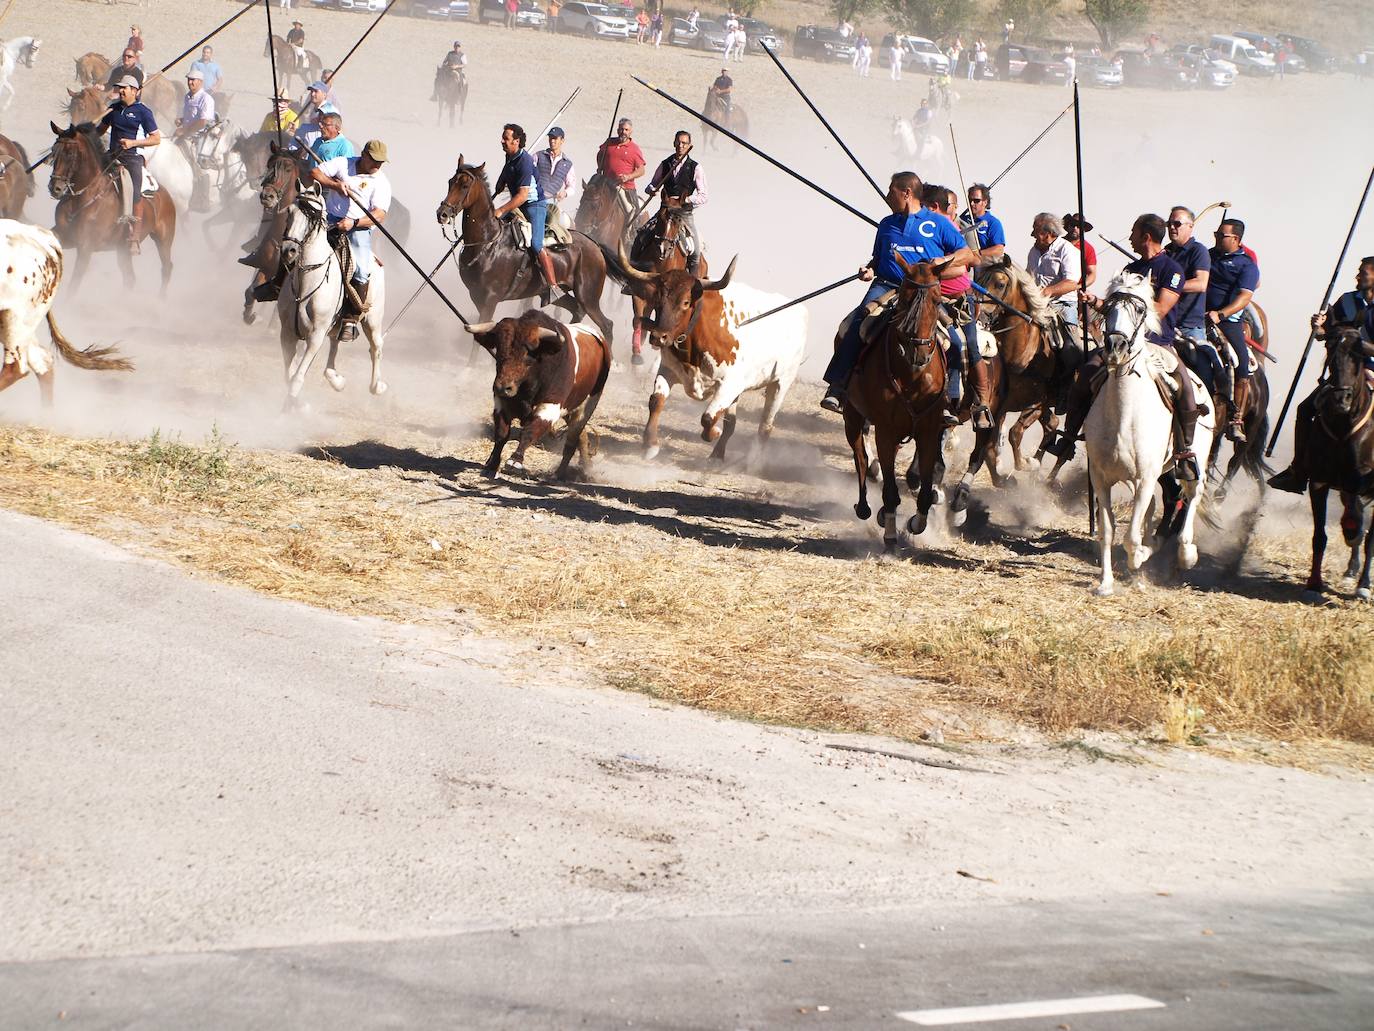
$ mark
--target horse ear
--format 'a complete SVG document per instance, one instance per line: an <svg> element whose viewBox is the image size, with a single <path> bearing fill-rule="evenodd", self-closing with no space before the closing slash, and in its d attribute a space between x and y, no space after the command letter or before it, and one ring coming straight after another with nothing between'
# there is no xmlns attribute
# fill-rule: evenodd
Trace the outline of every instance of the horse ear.
<svg viewBox="0 0 1374 1031"><path fill-rule="evenodd" d="M585 191L587 187L587 180L582 178L581 183L581 188Z"/></svg>
<svg viewBox="0 0 1374 1031"><path fill-rule="evenodd" d="M477 166L474 170L476 173L480 174L484 173L485 166L486 162L484 161L483 163Z"/></svg>
<svg viewBox="0 0 1374 1031"><path fill-rule="evenodd" d="M457 159L457 165L460 169L463 165L464 154L460 152Z"/></svg>
<svg viewBox="0 0 1374 1031"><path fill-rule="evenodd" d="M62 131L56 124L56 123L50 120L50 127L55 135L61 135Z"/></svg>
<svg viewBox="0 0 1374 1031"><path fill-rule="evenodd" d="M68 88L66 90L70 98L74 99L82 95L82 91L74 91Z"/></svg>
<svg viewBox="0 0 1374 1031"><path fill-rule="evenodd" d="M905 274L909 272L913 265L905 260L899 251L893 250L892 254L896 262Z"/></svg>

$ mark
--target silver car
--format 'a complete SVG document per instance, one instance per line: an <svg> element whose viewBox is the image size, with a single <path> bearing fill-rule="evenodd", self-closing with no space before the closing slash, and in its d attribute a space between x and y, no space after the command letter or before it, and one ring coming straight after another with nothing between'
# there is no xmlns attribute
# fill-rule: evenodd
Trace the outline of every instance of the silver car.
<svg viewBox="0 0 1374 1031"><path fill-rule="evenodd" d="M580 33L592 37L628 39L630 35L630 22L603 4L575 0L565 4L559 15L561 31L567 33Z"/></svg>
<svg viewBox="0 0 1374 1031"><path fill-rule="evenodd" d="M1075 55L1075 69L1077 77L1087 85L1098 88L1114 88L1122 86L1124 81L1122 70L1109 60L1103 57L1090 55L1080 56ZM1067 53L1060 53L1055 55L1056 60L1064 61Z"/></svg>
<svg viewBox="0 0 1374 1031"><path fill-rule="evenodd" d="M695 47L700 30L685 18L674 18L668 30L667 41L670 46Z"/></svg>

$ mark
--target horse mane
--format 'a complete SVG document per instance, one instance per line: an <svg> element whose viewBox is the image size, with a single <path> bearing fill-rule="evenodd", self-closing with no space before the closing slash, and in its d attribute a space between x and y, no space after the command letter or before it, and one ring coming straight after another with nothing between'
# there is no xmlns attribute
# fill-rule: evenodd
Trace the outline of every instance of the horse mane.
<svg viewBox="0 0 1374 1031"><path fill-rule="evenodd" d="M1148 331L1156 334L1160 333L1161 325L1155 306L1154 288L1147 276L1122 271L1109 283L1106 296L1110 298L1113 294L1128 294L1136 297L1144 302L1145 326Z"/></svg>
<svg viewBox="0 0 1374 1031"><path fill-rule="evenodd" d="M460 164L458 170L470 173L481 182L489 198L492 196L491 186L487 174L484 169L479 171L479 166Z"/></svg>
<svg viewBox="0 0 1374 1031"><path fill-rule="evenodd" d="M1039 327L1048 328L1056 318L1049 299L1026 269L1008 257L1005 266L1009 274L1019 287L1029 309L1027 313Z"/></svg>
<svg viewBox="0 0 1374 1031"><path fill-rule="evenodd" d="M99 128L94 122L84 122L72 127L74 134L74 138L81 140L87 147L99 165L103 166L105 159L105 149L103 145Z"/></svg>

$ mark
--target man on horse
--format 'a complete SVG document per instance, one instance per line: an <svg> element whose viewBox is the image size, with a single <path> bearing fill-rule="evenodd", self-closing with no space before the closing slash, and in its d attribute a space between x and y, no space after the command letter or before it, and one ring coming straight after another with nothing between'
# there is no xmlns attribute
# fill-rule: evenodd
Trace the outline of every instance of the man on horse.
<svg viewBox="0 0 1374 1031"><path fill-rule="evenodd" d="M1085 285L1090 287L1096 282L1098 262L1097 254L1092 244L1085 239L1085 234L1093 229L1093 225L1074 213L1066 213L1063 217L1064 239L1079 250L1086 267Z"/></svg>
<svg viewBox="0 0 1374 1031"><path fill-rule="evenodd" d="M984 265L1000 260L1005 253L1006 243L1005 230L999 218L990 211L991 197L990 187L982 183L975 183L968 190L969 209L961 221L961 227L966 230L972 228L976 229L979 264Z"/></svg>
<svg viewBox="0 0 1374 1031"><path fill-rule="evenodd" d="M1259 281L1259 267L1240 249L1245 226L1241 220L1228 218L1223 220L1215 234L1216 244L1210 253L1211 273L1206 292L1206 318L1226 340L1235 355L1234 386L1227 391L1230 411L1226 434L1233 442L1244 443L1243 417L1253 373L1244 322L1244 312L1249 305ZM1231 383L1222 370L1226 386Z"/></svg>
<svg viewBox="0 0 1374 1031"><path fill-rule="evenodd" d="M1367 338L1374 339L1374 283L1374 255L1362 258L1356 274L1356 289L1343 294L1329 310L1320 311L1310 318L1316 339L1325 340L1329 326L1361 326ZM1307 490L1308 472L1307 444L1315 414L1315 401L1324 384L1320 385L1297 406L1294 428L1294 455L1290 466L1269 479L1269 484L1277 489L1301 494ZM1374 373L1374 359L1366 359L1366 368Z"/></svg>
<svg viewBox="0 0 1374 1031"><path fill-rule="evenodd" d="M1061 391L1067 392L1069 382L1084 360L1084 353L1077 301L1082 269L1082 253L1065 238L1062 221L1051 213L1042 211L1033 218L1032 235L1034 241L1026 260L1026 269L1051 303L1051 310L1059 317L1049 341L1054 351ZM1066 402L1066 393L1061 393L1058 398L1061 404Z"/></svg>
<svg viewBox="0 0 1374 1031"><path fill-rule="evenodd" d="M504 191L510 193L507 202L494 210L495 218L500 219L517 208L521 209L531 227L530 247L536 268L540 271L550 295L557 290L557 278L550 255L544 247L544 233L548 211L548 199L536 173L535 161L526 149L526 132L516 123L508 123L502 128L501 145L507 158L493 189L493 196Z"/></svg>
<svg viewBox="0 0 1374 1031"><path fill-rule="evenodd" d="M312 178L330 191L326 195L326 217L333 231L345 234L353 265L350 282L353 289L346 292L340 340L352 340L358 335L358 320L369 308L369 287L373 263L372 229L384 221L392 199L392 187L381 168L387 159L386 145L380 140L369 140L358 157L336 157L323 162L311 172Z"/></svg>
<svg viewBox="0 0 1374 1031"><path fill-rule="evenodd" d="M923 98L912 119L912 125L917 135L918 140L929 134L934 120L934 112L931 107L928 99Z"/></svg>
<svg viewBox="0 0 1374 1031"><path fill-rule="evenodd" d="M316 123L326 114L339 114L339 109L332 99L329 85L322 78L310 84L307 88L305 100L300 109L301 120L307 124Z"/></svg>
<svg viewBox="0 0 1374 1031"><path fill-rule="evenodd" d="M126 75L134 76L141 88L145 78L144 72L139 63L138 53L126 47L122 54L120 63L112 67L107 80L106 87L107 91L114 91L117 87L119 81Z"/></svg>
<svg viewBox="0 0 1374 1031"><path fill-rule="evenodd" d="M286 35L285 41L292 49L297 62L296 68L304 68L308 62L305 50L306 35L301 21L295 20Z"/></svg>
<svg viewBox="0 0 1374 1031"><path fill-rule="evenodd" d="M194 151L194 138L215 120L215 105L212 96L203 87L202 74L194 65L187 75L188 90L183 99L181 114L176 120L172 140L185 154L193 176L192 208L199 211L208 210L209 202L206 192L209 178L196 159Z"/></svg>
<svg viewBox="0 0 1374 1031"><path fill-rule="evenodd" d="M1225 367L1220 356L1208 337L1206 311L1212 265L1211 253L1194 237L1195 213L1185 206L1171 208L1167 227L1170 241L1165 250L1183 269L1185 278L1176 309L1178 324L1177 348L1180 356L1205 384L1215 387L1224 387L1227 380Z"/></svg>
<svg viewBox="0 0 1374 1031"><path fill-rule="evenodd" d="M441 87L448 77L455 76L461 81L465 78L465 67L468 60L460 41L454 40L450 51L445 54L443 59L436 70L432 91L431 102L438 102Z"/></svg>
<svg viewBox="0 0 1374 1031"><path fill-rule="evenodd" d="M551 222L557 218L559 203L569 197L574 187L575 171L571 158L563 154L565 132L560 126L552 126L547 134L548 146L536 156L536 173L542 193L548 198L548 217Z"/></svg>
<svg viewBox="0 0 1374 1031"><path fill-rule="evenodd" d="M297 128L299 119L297 113L291 108L291 97L283 87L273 102L273 110L265 116L259 131L265 134L276 134L279 130L284 139L289 140Z"/></svg>
<svg viewBox="0 0 1374 1031"><path fill-rule="evenodd" d="M732 110L733 101L732 97L733 81L726 68L722 68L720 73L714 81L709 90L709 95L714 96L720 104L723 112L728 117Z"/></svg>
<svg viewBox="0 0 1374 1031"><path fill-rule="evenodd" d="M962 373L967 370L969 383L974 392L971 414L975 429L991 429L990 402L991 388L987 365L983 363L978 340L978 304L972 292L972 280L968 268L951 263L940 274L941 302L950 321L947 329L950 345L947 384L946 426L951 428L958 425L957 413L962 395ZM943 185L926 184L922 191L923 207L955 225L958 195Z"/></svg>
<svg viewBox="0 0 1374 1031"><path fill-rule="evenodd" d="M1176 307L1185 278L1182 267L1164 251L1166 220L1155 214L1142 214L1133 224L1130 240L1132 248L1141 257L1125 266L1125 271L1146 277L1153 284L1156 314L1160 324L1160 332L1146 331L1148 341L1169 350L1175 349ZM1065 428L1061 438L1047 450L1066 461L1073 457L1077 438L1097 393L1105 379L1103 353L1099 348L1082 364L1069 392ZM1175 461L1181 478L1196 479L1199 471L1193 448L1194 431L1200 414L1190 375L1180 360L1178 370L1165 381L1173 399L1175 423ZM1099 309L1103 300L1082 293L1084 303Z"/></svg>
<svg viewBox="0 0 1374 1031"><path fill-rule="evenodd" d="M99 123L100 131L110 131L109 160L120 163L129 174L130 188L123 198L123 216L121 220L127 227L129 249L133 253L138 253L137 230L139 206L141 202L143 157L138 153L139 149L158 146L162 140L152 112L138 100L139 83L133 76L126 74L117 84L119 99L115 101Z"/></svg>
<svg viewBox="0 0 1374 1031"><path fill-rule="evenodd" d="M900 251L909 263L950 258L952 265L972 265L976 258L952 223L923 208L921 201L922 182L916 172L904 171L893 175L885 199L892 213L879 222L871 258L859 270L859 279L871 283L860 305L850 313L848 327L824 375L828 388L820 405L830 412L843 411L843 394L862 350L861 327L872 303L899 289L905 275L893 255Z"/></svg>
<svg viewBox="0 0 1374 1031"><path fill-rule="evenodd" d="M694 208L707 202L705 175L698 164L690 155L693 137L685 130L679 130L674 136L674 153L661 161L645 190L648 197L660 192L661 203L659 218L663 218L665 208L674 208L679 212L680 228L686 232L690 241L690 251L687 257L686 269L693 277L698 275L701 245L694 221Z"/></svg>
<svg viewBox="0 0 1374 1031"><path fill-rule="evenodd" d="M617 196L627 214L635 210L636 180L646 172L646 162L641 150L633 140L633 126L630 118L621 118L617 125L617 135L606 140L598 149L596 164L598 172L618 183L621 188Z"/></svg>
<svg viewBox="0 0 1374 1031"><path fill-rule="evenodd" d="M339 157L351 158L356 156L357 152L350 140L342 134L342 116L335 111L321 114L317 124L301 126L297 135L307 148L307 163L313 168L320 162Z"/></svg>

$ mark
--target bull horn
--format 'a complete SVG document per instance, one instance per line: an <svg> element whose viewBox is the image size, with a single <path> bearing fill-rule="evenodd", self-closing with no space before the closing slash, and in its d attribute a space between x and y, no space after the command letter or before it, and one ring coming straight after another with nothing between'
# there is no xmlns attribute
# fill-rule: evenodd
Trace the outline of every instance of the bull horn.
<svg viewBox="0 0 1374 1031"><path fill-rule="evenodd" d="M546 327L541 327L538 332L538 341L545 342L561 343L562 339L561 335L557 330Z"/></svg>
<svg viewBox="0 0 1374 1031"><path fill-rule="evenodd" d="M654 274L645 272L635 267L624 249L623 236L617 239L617 248L616 255L619 263L628 278L644 282L652 282L657 278Z"/></svg>
<svg viewBox="0 0 1374 1031"><path fill-rule="evenodd" d="M737 254L729 264L722 277L717 280L711 281L704 281L702 284L703 291L719 291L725 289L731 281L738 258Z"/></svg>
<svg viewBox="0 0 1374 1031"><path fill-rule="evenodd" d="M81 96L83 91L74 91L69 88L66 88L70 98L74 99L79 96Z"/></svg>
<svg viewBox="0 0 1374 1031"><path fill-rule="evenodd" d="M471 334L478 335L491 332L497 324L496 320L490 322L470 324L465 324L464 329Z"/></svg>

